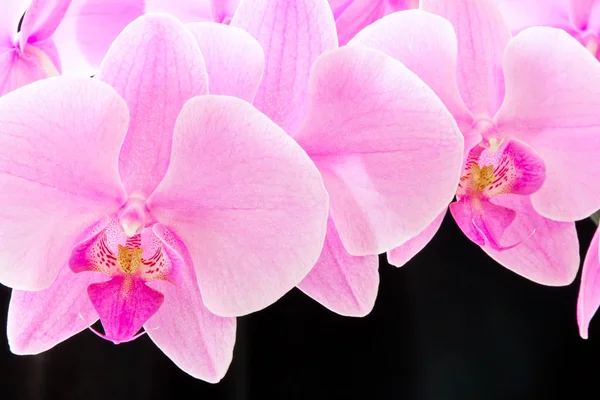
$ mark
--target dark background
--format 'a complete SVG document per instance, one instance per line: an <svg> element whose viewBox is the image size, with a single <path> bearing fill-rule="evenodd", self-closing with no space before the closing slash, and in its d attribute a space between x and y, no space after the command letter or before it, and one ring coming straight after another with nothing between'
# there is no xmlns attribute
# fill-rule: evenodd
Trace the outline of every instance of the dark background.
<svg viewBox="0 0 600 400"><path fill-rule="evenodd" d="M427 247L402 269L392 267L381 258L381 282L378 300L372 313L363 319L345 318L330 312L295 289L274 305L258 313L238 319L238 333L233 362L225 378L217 385L194 379L181 371L144 336L133 342L116 346L86 331L39 356L16 356L9 353L5 331L6 312L10 295L9 288L0 287L0 399L18 399L204 399L209 400L322 399L443 400L544 399L599 398L597 382L600 378L600 316L592 322L589 341L579 338L576 321L576 306L579 278L568 288L548 288L529 282L498 265L464 237L448 216L439 233ZM595 229L593 222L586 220L577 223L583 257Z"/></svg>

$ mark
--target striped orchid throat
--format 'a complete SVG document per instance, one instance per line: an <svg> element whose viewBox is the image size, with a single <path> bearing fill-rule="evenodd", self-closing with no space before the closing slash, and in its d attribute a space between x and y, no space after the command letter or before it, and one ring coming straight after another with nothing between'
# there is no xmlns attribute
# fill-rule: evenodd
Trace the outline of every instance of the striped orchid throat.
<svg viewBox="0 0 600 400"><path fill-rule="evenodd" d="M450 210L457 223L470 240L481 246L486 246L498 251L510 249L525 241L534 233L535 229L515 243L502 243L502 235L515 219L516 211L501 205L503 196L528 196L539 190L546 178L544 161L526 143L513 139L498 140L494 138L489 138L476 145L468 154L456 195L457 201L450 205Z"/></svg>
<svg viewBox="0 0 600 400"><path fill-rule="evenodd" d="M185 262L177 250L180 242L167 228L160 224L144 225L143 212L138 212L141 207L134 207L134 212L127 208L118 216L104 219L86 232L86 238L73 247L69 261L70 269L76 273L91 272L103 273L109 278L90 285L87 290L90 299L99 316L105 333L100 333L91 328L98 335L117 344L133 340L144 333L138 333L148 319L158 311L164 301L164 294L148 286L149 281L163 280L176 285L180 283Z"/></svg>

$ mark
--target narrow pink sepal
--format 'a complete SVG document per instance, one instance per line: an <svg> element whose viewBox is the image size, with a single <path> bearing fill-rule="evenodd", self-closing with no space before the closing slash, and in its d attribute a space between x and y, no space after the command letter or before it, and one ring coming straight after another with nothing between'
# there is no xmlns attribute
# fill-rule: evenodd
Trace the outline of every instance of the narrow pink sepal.
<svg viewBox="0 0 600 400"><path fill-rule="evenodd" d="M499 108L502 100L504 89L502 70L502 59L505 47L511 38L511 34L499 11L491 0L421 0L420 9L443 17L452 23L458 40L457 81L462 98L470 111L476 116L493 116Z"/></svg>
<svg viewBox="0 0 600 400"><path fill-rule="evenodd" d="M1 52L7 49L12 49L16 43L17 32L19 23L26 9L32 0L10 0L8 1L3 1L2 5L2 9L0 13L0 52Z"/></svg>
<svg viewBox="0 0 600 400"><path fill-rule="evenodd" d="M20 48L25 50L27 43L34 44L38 42L43 42L49 39L58 27L65 15L71 3L71 0L32 0L26 11L21 25L20 36Z"/></svg>
<svg viewBox="0 0 600 400"><path fill-rule="evenodd" d="M181 22L170 16L162 14L149 14L135 20L120 34L112 45L101 66L97 78L111 85L127 102L131 117L129 129L122 148L119 160L119 169L122 180L128 193L136 193L142 196L149 196L164 176L168 166L171 153L171 143L176 119L184 103L193 96L208 93L208 78L203 58L198 45L192 35Z"/></svg>
<svg viewBox="0 0 600 400"><path fill-rule="evenodd" d="M236 319L220 317L210 312L203 303L201 294L198 287L193 264L188 252L180 241L158 224L152 227L156 235L164 238L171 245L173 250L182 256L185 264L181 272L182 277L180 285L175 285L162 281L149 282L148 285L164 294L165 301L156 313L145 323L144 328L155 344L181 369L192 376L213 383L217 383L224 377L232 360L236 334Z"/></svg>
<svg viewBox="0 0 600 400"><path fill-rule="evenodd" d="M341 315L359 317L369 314L373 308L377 295L379 283L379 274L378 270L379 264L377 255L362 256L352 256L346 251L341 242L332 220L329 219L326 239L321 255L315 266L303 280L298 284L298 288L306 294L327 308Z"/></svg>
<svg viewBox="0 0 600 400"><path fill-rule="evenodd" d="M9 305L7 321L7 334L11 352L22 355L29 354L38 354L53 347L87 328L97 321L98 315L89 299L86 289L91 284L108 278L101 274L88 272L80 274L73 273L68 266L64 265L52 285L46 289L34 292L13 290Z"/></svg>
<svg viewBox="0 0 600 400"><path fill-rule="evenodd" d="M265 70L263 79L253 104L289 134L293 135L304 118L307 108L307 99L309 72L314 62L320 54L337 46L337 39L335 22L327 0L243 0L239 6L230 25L242 28L256 38L263 48L265 55Z"/></svg>
<svg viewBox="0 0 600 400"><path fill-rule="evenodd" d="M432 239L439 229L448 210L444 210L432 223L419 234L398 247L395 248L387 252L387 257L388 263L397 267L402 267L424 248Z"/></svg>
<svg viewBox="0 0 600 400"><path fill-rule="evenodd" d="M584 339L588 339L588 331L590 322L600 305L600 265L599 244L600 230L597 230L591 242L586 255L583 266L577 306L577 319L579 327L580 336Z"/></svg>

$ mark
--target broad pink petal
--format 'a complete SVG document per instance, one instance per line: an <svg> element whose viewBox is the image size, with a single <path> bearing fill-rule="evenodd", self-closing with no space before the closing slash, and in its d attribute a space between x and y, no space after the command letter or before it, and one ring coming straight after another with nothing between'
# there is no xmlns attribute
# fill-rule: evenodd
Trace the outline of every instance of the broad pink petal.
<svg viewBox="0 0 600 400"><path fill-rule="evenodd" d="M570 19L575 28L582 29L587 28L590 15L593 7L596 0L571 0L569 3L569 11Z"/></svg>
<svg viewBox="0 0 600 400"><path fill-rule="evenodd" d="M31 43L42 42L50 38L64 17L70 5L71 0L32 0L24 16L20 32L20 44L21 49L25 49L27 43Z"/></svg>
<svg viewBox="0 0 600 400"><path fill-rule="evenodd" d="M144 0L73 0L63 20L54 33L52 37L58 49L63 66L63 74L89 76L96 73L111 44L123 29L131 22L144 13Z"/></svg>
<svg viewBox="0 0 600 400"><path fill-rule="evenodd" d="M331 217L328 222L328 228L324 246L320 257L315 266L298 286L303 292L329 309L341 315L360 317L369 314L373 307L376 299L379 285L378 256L374 255L354 257L348 254L341 242Z"/></svg>
<svg viewBox="0 0 600 400"><path fill-rule="evenodd" d="M242 28L256 38L265 51L265 73L254 103L257 108L269 117L289 134L294 134L306 114L309 72L314 62L320 54L337 46L337 39L332 12L326 0L300 0L296 1L280 0L244 0L235 13L231 25Z"/></svg>
<svg viewBox="0 0 600 400"><path fill-rule="evenodd" d="M238 28L226 25L208 22L202 22L186 25L194 36L198 43L205 61L209 79L209 90L211 94L217 94L228 95L241 98L252 103L260 85L264 70L264 55L261 45L251 36L246 32Z"/></svg>
<svg viewBox="0 0 600 400"><path fill-rule="evenodd" d="M451 115L431 89L399 62L378 51L361 47L345 47L323 54L313 67L310 83L310 106L306 120L296 136L298 143L307 151L322 173L331 201L331 215L345 247L351 255L378 254L392 249L420 233L439 215L454 197L462 165L463 139Z"/></svg>
<svg viewBox="0 0 600 400"><path fill-rule="evenodd" d="M89 297L101 320L105 333L103 337L117 344L133 340L143 325L160 307L164 299L163 294L147 286L143 280L137 277L128 275L116 275L109 281L90 285L87 290Z"/></svg>
<svg viewBox="0 0 600 400"><path fill-rule="evenodd" d="M536 27L525 30L512 39L506 51L504 62L504 69L506 80L506 98L497 116L497 127L502 134L518 138L533 147L544 161L546 168L546 180L540 190L532 196L533 205L540 214L548 218L564 221L571 221L585 218L600 208L600 186L595 183L600 165L600 142L598 138L600 132L600 63L583 48L577 41L561 30L542 27Z"/></svg>
<svg viewBox="0 0 600 400"><path fill-rule="evenodd" d="M0 54L0 96L33 82L47 77L47 73L36 58L30 54L21 53L18 49L9 49Z"/></svg>
<svg viewBox="0 0 600 400"><path fill-rule="evenodd" d="M0 51L7 49L12 48L15 43L15 39L17 35L17 31L19 23L26 9L30 3L30 0L11 0L2 2L2 12L0 12Z"/></svg>
<svg viewBox="0 0 600 400"><path fill-rule="evenodd" d="M208 93L208 78L201 52L191 33L175 18L160 14L142 16L127 27L114 42L103 62L97 77L115 88L128 104L131 117L131 123L119 158L119 171L128 193L148 196L156 187L166 172L171 152L171 143L176 119L184 103L193 96Z"/></svg>
<svg viewBox="0 0 600 400"><path fill-rule="evenodd" d="M7 321L7 333L11 351L16 354L37 354L47 350L87 328L97 321L98 316L87 294L87 287L94 282L99 282L107 278L101 274L88 272L80 274L73 273L65 264L60 270L59 274L51 286L41 291L30 292L13 290L9 305Z"/></svg>
<svg viewBox="0 0 600 400"><path fill-rule="evenodd" d="M496 251L486 246L482 248L493 258L508 269L537 283L550 286L562 286L569 285L575 278L580 262L578 241L574 222L558 222L547 219L539 215L531 205L530 196L510 195L495 196L491 201L500 206L510 208L516 212L516 217L512 224L506 229L501 239L503 243L517 243L529 235L531 236L516 247L503 251Z"/></svg>
<svg viewBox="0 0 600 400"><path fill-rule="evenodd" d="M188 264L183 272L180 286L161 281L154 281L148 284L165 295L165 301L159 309L144 325L145 330L158 347L180 368L190 375L209 382L216 383L224 376L232 359L236 330L236 318L225 318L216 316L206 309L203 303L190 257L181 245L174 245L174 250L183 255ZM154 230L157 236L163 237L170 234L163 226L155 225Z"/></svg>
<svg viewBox="0 0 600 400"><path fill-rule="evenodd" d="M109 85L94 80L62 77L42 80L0 97L0 265L0 282L10 287L25 290L38 290L49 286L57 275L59 269L66 261L78 235L105 215L115 213L127 198L118 173L118 155L128 124L127 106Z"/></svg>
<svg viewBox="0 0 600 400"><path fill-rule="evenodd" d="M446 210L444 210L434 221L419 234L398 247L387 252L387 257L388 263L397 267L402 267L424 248L432 239L439 229L446 214Z"/></svg>
<svg viewBox="0 0 600 400"><path fill-rule="evenodd" d="M453 25L458 41L458 53L457 78L459 90L466 105L475 116L493 116L500 105L503 91L502 64L502 55L511 35L498 10L490 0L422 0L420 4L421 9L441 16L449 20Z"/></svg>
<svg viewBox="0 0 600 400"><path fill-rule="evenodd" d="M457 51L457 41L452 25L442 17L419 10L411 10L392 14L380 19L360 32L350 41L348 45L362 45L380 50L401 62L432 88L453 115L463 132L467 133L473 124L473 117L465 105L459 93L456 79Z"/></svg>
<svg viewBox="0 0 600 400"><path fill-rule="evenodd" d="M588 330L590 322L600 305L600 268L599 245L600 230L597 230L591 242L586 255L583 266L578 300L577 305L577 317L581 338L588 339Z"/></svg>
<svg viewBox="0 0 600 400"><path fill-rule="evenodd" d="M152 214L182 240L191 253L204 302L209 310L223 316L243 315L263 308L274 302L302 280L318 259L325 238L328 203L322 180L315 166L293 140L280 128L245 101L228 96L199 96L187 102L178 118L173 145L173 154L167 175L147 203Z"/></svg>

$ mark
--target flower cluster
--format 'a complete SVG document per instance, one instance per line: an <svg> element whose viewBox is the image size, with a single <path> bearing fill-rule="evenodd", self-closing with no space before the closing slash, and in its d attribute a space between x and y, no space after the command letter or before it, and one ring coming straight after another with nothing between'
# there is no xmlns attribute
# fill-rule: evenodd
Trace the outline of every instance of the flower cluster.
<svg viewBox="0 0 600 400"><path fill-rule="evenodd" d="M372 311L379 287L378 255L385 252L391 264L401 267L428 244L449 211L463 233L501 265L534 282L555 287L574 281L580 262L575 222L600 209L600 114L599 1L420 0L2 0L0 27L0 283L12 288L7 331L11 349L16 354L38 354L88 328L115 344L130 341L145 333L180 369L197 378L216 383L224 376L232 359L237 318L269 306L295 287L337 314L359 317ZM600 261L597 232L584 263L578 312L581 335L586 338L589 322L600 303ZM91 327L100 320L103 333Z"/></svg>

